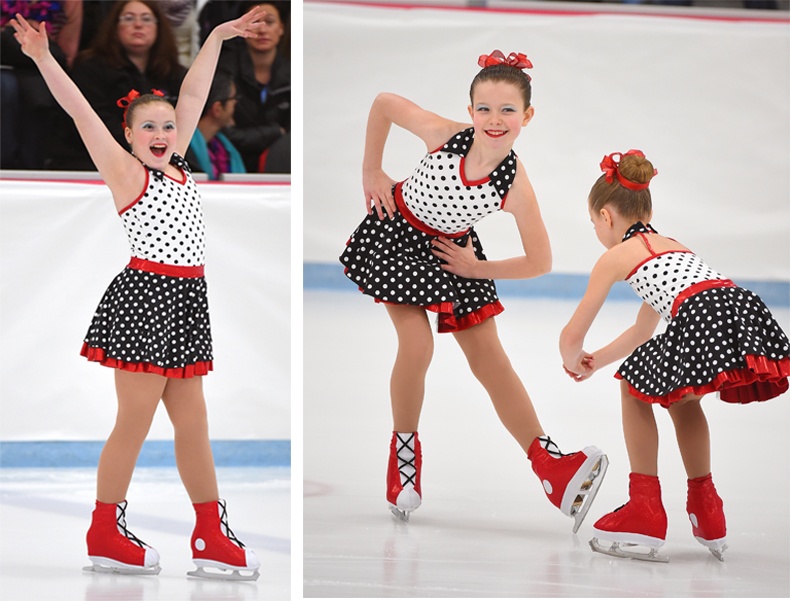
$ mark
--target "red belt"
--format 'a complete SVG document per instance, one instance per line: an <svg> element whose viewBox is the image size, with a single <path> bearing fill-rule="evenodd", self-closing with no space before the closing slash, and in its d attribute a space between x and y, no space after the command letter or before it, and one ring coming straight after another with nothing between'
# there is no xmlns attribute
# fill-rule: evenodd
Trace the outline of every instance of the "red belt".
<svg viewBox="0 0 790 601"><path fill-rule="evenodd" d="M676 298L673 303L671 313L672 317L674 317L684 301L702 291L714 288L731 287L736 287L735 283L728 279L726 280L708 280L696 283L683 290Z"/></svg>
<svg viewBox="0 0 790 601"><path fill-rule="evenodd" d="M183 266L160 263L143 259L132 257L128 266L133 269L174 277L196 278L204 276L204 265L194 266Z"/></svg>

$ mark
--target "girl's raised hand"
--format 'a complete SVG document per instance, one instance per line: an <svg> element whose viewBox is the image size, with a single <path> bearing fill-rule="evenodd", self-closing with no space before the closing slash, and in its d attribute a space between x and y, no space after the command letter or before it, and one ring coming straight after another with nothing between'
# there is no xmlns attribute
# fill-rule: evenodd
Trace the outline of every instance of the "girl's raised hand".
<svg viewBox="0 0 790 601"><path fill-rule="evenodd" d="M20 45L22 52L36 62L45 57L49 52L48 40L46 32L46 27L44 23L40 23L37 29L24 18L21 14L17 13L15 18L8 21L15 31L14 36Z"/></svg>
<svg viewBox="0 0 790 601"><path fill-rule="evenodd" d="M215 30L222 40L226 40L238 37L248 38L257 36L265 27L264 18L266 11L263 6L257 6L245 14L237 19L223 23L217 26Z"/></svg>

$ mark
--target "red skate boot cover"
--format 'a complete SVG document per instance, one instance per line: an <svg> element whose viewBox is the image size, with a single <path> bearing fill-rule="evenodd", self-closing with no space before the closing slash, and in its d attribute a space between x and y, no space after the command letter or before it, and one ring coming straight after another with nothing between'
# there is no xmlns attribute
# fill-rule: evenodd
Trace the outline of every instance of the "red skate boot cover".
<svg viewBox="0 0 790 601"><path fill-rule="evenodd" d="M421 470L422 462L421 445L417 432L409 433L393 432L391 440L387 474L387 501L393 506L402 511L410 512L418 508L421 503Z"/></svg>
<svg viewBox="0 0 790 601"><path fill-rule="evenodd" d="M706 546L720 549L724 546L726 537L726 526L722 500L718 495L710 473L706 476L688 480L687 512L692 526L692 533L697 540Z"/></svg>
<svg viewBox="0 0 790 601"><path fill-rule="evenodd" d="M92 522L86 537L89 557L95 565L101 565L107 567L151 568L159 564L159 553L132 534L126 527L125 513L127 501L116 504L97 501L92 516Z"/></svg>
<svg viewBox="0 0 790 601"><path fill-rule="evenodd" d="M664 544L667 530L667 517L661 499L661 491L658 477L632 473L629 477L629 501L623 506L599 519L594 525L594 532L597 537L610 541L658 548Z"/></svg>
<svg viewBox="0 0 790 601"><path fill-rule="evenodd" d="M197 504L193 504L196 514L196 524L191 539L191 544L194 563L201 567L213 567L234 570L242 569L257 570L260 566L260 562L252 551L247 550L228 527L226 507L225 500L220 500Z"/></svg>

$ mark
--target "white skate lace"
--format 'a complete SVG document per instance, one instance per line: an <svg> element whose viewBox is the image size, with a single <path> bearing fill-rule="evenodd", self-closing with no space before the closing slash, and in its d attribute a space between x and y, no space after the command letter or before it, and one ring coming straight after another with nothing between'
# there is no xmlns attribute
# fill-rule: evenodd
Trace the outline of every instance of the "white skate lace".
<svg viewBox="0 0 790 601"><path fill-rule="evenodd" d="M147 546L149 546L128 530L126 526L125 513L127 502L125 501L122 503L117 504L118 513L117 516L117 525L120 532L128 539L142 548Z"/></svg>
<svg viewBox="0 0 790 601"><path fill-rule="evenodd" d="M218 505L221 509L220 517L221 527L223 532L231 541L235 543L241 548L245 548L245 545L237 538L229 527L225 501L221 500L218 500Z"/></svg>
<svg viewBox="0 0 790 601"><path fill-rule="evenodd" d="M416 486L415 480L417 472L415 463L416 455L413 447L414 433L409 433L406 439L402 438L400 433L396 432L396 437L400 445L396 449L396 453L399 463L398 467L401 477L401 483L403 487L409 484ZM410 458L402 456L404 449L411 454ZM410 467L410 474L403 470Z"/></svg>

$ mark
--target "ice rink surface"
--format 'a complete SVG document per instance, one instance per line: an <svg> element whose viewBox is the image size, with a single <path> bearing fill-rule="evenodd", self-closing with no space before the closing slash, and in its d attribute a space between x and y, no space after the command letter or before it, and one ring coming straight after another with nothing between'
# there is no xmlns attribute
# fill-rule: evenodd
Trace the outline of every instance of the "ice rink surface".
<svg viewBox="0 0 790 601"><path fill-rule="evenodd" d="M405 525L391 518L384 496L386 466L391 428L388 395L389 372L395 352L395 336L384 309L350 288L351 292L307 290L304 299L304 597L790 597L790 483L790 393L760 405L730 406L709 395L702 403L711 426L713 477L724 504L728 527L726 561L721 563L693 538L685 510L686 478L668 414L656 408L660 434L659 474L669 526L663 553L671 558L667 565L615 558L593 553L588 546L594 521L627 501L628 464L620 424L618 387L612 365L581 384L564 376L557 346L558 334L576 306L569 300L502 298L506 311L496 319L501 338L536 407L544 429L566 453L594 443L609 455L610 467L597 498L576 536L572 532L572 522L549 503L525 456L499 422L483 390L469 372L461 352L450 335L437 336L420 429L423 451L423 504ZM597 349L632 322L639 305L635 301L606 304L588 338L587 351ZM790 332L790 309L770 307L785 330Z"/></svg>
<svg viewBox="0 0 790 601"><path fill-rule="evenodd" d="M290 505L290 469L286 467L222 467L217 469L221 494L227 501L230 528L243 543L255 551L262 564L259 580L252 582L231 582L190 578L185 573L194 569L191 559L190 538L194 521L194 512L174 468L137 468L128 496L127 525L132 532L160 553L162 570L157 576L128 576L86 573L81 568L90 564L86 554L85 539L95 496L95 469L0 469L0 598L4 601L144 601L291 600L290 559L291 534Z"/></svg>

